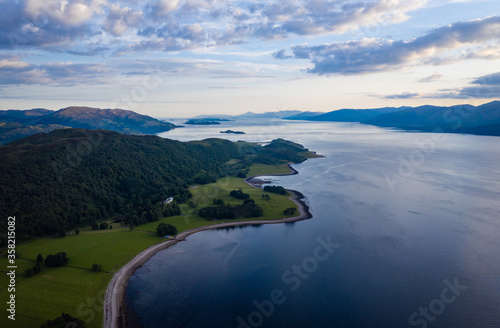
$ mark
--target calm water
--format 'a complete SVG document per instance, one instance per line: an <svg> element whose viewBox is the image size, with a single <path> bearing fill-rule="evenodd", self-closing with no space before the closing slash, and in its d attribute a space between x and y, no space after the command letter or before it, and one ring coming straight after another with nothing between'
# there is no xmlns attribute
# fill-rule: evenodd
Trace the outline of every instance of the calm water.
<svg viewBox="0 0 500 328"><path fill-rule="evenodd" d="M219 126L196 126L173 130L161 136L181 140L223 137L233 140L266 141L279 137L295 141L327 157L320 159L312 159L294 166L301 174L271 178L284 187L301 191L306 197L314 217L310 220L294 223L202 232L188 237L186 241L159 253L134 274L127 289L126 298L144 328L155 327L405 327L500 327L500 138L445 134L407 133L356 124L248 121L225 123ZM223 135L218 131L229 129L246 131L247 135Z"/></svg>

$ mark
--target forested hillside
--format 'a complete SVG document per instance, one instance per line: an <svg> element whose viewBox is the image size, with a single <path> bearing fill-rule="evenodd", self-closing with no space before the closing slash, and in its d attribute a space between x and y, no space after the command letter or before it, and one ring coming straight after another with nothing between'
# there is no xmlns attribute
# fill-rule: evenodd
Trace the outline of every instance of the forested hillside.
<svg viewBox="0 0 500 328"><path fill-rule="evenodd" d="M187 189L190 184L212 182L224 175L242 173L252 163L256 162L269 164L305 160L301 153L308 151L301 146L284 140L277 140L264 147L259 145L239 142L235 143L221 139L209 139L193 142L180 142L153 136L134 136L103 130L63 129L22 139L0 147L0 215L2 220L15 215L18 238L22 239L43 234L62 234L69 229L112 218L121 218L128 222L136 221L143 222L156 220L161 213L161 201L173 194L178 202L186 200L189 195ZM238 159L230 165L226 163L231 159Z"/></svg>

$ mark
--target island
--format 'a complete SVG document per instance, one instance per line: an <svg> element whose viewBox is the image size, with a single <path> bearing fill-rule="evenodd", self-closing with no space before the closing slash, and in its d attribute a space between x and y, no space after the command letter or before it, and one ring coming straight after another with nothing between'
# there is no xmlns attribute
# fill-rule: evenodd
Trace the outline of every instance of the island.
<svg viewBox="0 0 500 328"><path fill-rule="evenodd" d="M220 133L231 134L246 134L245 132L241 131L225 130L227 131L220 131Z"/></svg>
<svg viewBox="0 0 500 328"><path fill-rule="evenodd" d="M190 119L183 124L196 125L214 125L221 124L221 122L229 121L231 121L227 119L209 118L200 118L198 119L194 118L196 119Z"/></svg>

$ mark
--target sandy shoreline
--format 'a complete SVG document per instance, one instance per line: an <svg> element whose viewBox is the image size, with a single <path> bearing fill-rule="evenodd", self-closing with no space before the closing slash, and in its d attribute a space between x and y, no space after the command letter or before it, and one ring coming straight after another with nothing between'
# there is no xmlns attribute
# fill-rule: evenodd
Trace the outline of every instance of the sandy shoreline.
<svg viewBox="0 0 500 328"><path fill-rule="evenodd" d="M159 251L165 249L182 241L188 236L201 231L229 227L262 224L274 224L292 222L308 219L312 217L308 207L302 200L304 197L299 191L287 190L293 195L289 198L299 207L299 216L276 220L271 220L235 222L224 223L201 227L185 231L177 235L174 240L169 240L150 247L137 255L114 275L107 288L104 303L103 328L120 328L125 327L125 318L124 299L126 287L129 279L133 273ZM281 176L299 174L289 163L290 173L260 175L263 176ZM252 187L261 188L257 185L253 185L250 181L259 176L252 176L243 180Z"/></svg>

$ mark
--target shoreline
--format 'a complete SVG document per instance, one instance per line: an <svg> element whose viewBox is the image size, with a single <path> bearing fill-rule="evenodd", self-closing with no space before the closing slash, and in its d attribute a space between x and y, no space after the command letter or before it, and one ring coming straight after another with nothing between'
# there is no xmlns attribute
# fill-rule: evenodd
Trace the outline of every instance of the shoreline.
<svg viewBox="0 0 500 328"><path fill-rule="evenodd" d="M299 215L292 217L282 219L272 220L230 222L211 225L187 230L176 235L174 239L159 243L148 248L135 256L132 260L128 262L117 272L113 276L106 290L104 303L103 324L103 328L119 328L126 327L125 291L128 281L135 271L138 269L158 252L174 245L181 241L185 241L188 236L201 231L217 229L229 227L251 225L288 223L295 222L312 218L308 205L302 199L306 197L298 191L286 189L291 193L290 199L299 207ZM246 183L253 187L263 189L259 186L253 184L249 181L260 176L279 176L294 175L300 173L289 164L290 173L259 175L252 176L244 179Z"/></svg>

